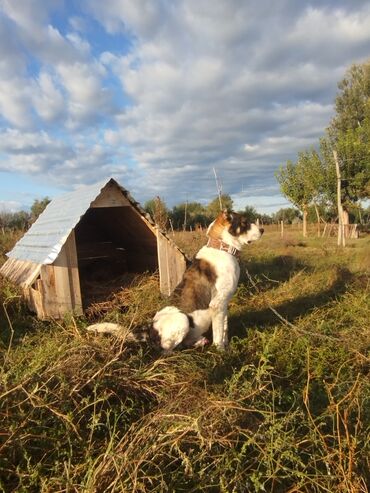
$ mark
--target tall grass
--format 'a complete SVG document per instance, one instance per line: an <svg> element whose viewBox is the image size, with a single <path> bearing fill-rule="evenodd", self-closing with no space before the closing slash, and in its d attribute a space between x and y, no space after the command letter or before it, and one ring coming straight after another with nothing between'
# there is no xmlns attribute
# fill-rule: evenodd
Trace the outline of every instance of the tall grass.
<svg viewBox="0 0 370 493"><path fill-rule="evenodd" d="M241 263L242 279L230 307L230 329L232 340L226 352L220 352L213 348L179 351L165 357L146 343L132 343L124 338L96 337L86 333L87 318L68 318L59 322L40 322L28 313L17 290L6 282L1 281L0 439L0 490L7 492L230 492L367 492L369 483L369 346L369 237L350 242L349 248L338 250L334 243L315 239L302 240L294 234L281 240L278 232L269 231L260 242L245 250ZM158 293L156 276L143 275L107 303L92 307L89 317L119 322L130 329L146 322L165 302ZM192 233L183 234L183 246L193 253L195 240Z"/></svg>

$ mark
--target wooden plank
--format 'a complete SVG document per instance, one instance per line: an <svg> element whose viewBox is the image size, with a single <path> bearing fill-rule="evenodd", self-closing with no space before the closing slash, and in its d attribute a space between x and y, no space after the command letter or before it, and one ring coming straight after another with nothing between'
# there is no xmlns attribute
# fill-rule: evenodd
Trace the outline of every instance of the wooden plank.
<svg viewBox="0 0 370 493"><path fill-rule="evenodd" d="M160 281L160 290L162 294L169 296L171 293L169 268L168 261L167 246L167 242L162 234L157 229L157 245L158 261Z"/></svg>
<svg viewBox="0 0 370 493"><path fill-rule="evenodd" d="M181 281L186 268L186 261L184 256L178 248L172 243L158 230L157 233L158 260L160 277L160 291L165 295L170 296L176 287Z"/></svg>
<svg viewBox="0 0 370 493"><path fill-rule="evenodd" d="M41 282L38 287L41 294L41 299L44 312L46 317L55 318L62 318L66 313L71 312L80 316L83 312L76 250L74 232L72 231L64 245L58 257L52 265L43 265L41 272Z"/></svg>
<svg viewBox="0 0 370 493"><path fill-rule="evenodd" d="M42 299L42 295L40 291L30 287L24 289L24 295L30 310L36 313L38 318L42 320L46 320L47 316L45 312ZM36 282L40 282L39 280Z"/></svg>
<svg viewBox="0 0 370 493"><path fill-rule="evenodd" d="M16 284L25 287L29 286L35 281L39 274L41 269L41 265L28 261L20 260L12 258L9 258L3 265L0 270L0 274L7 278Z"/></svg>
<svg viewBox="0 0 370 493"><path fill-rule="evenodd" d="M119 187L113 183L108 183L103 189L96 199L92 202L90 206L91 208L114 207L131 206L131 205L127 198L123 194Z"/></svg>
<svg viewBox="0 0 370 493"><path fill-rule="evenodd" d="M66 246L67 240L53 265L53 273L55 280L55 300L49 300L48 305L54 316L60 315L61 317L65 313L73 309L70 281L68 269L68 263L66 251Z"/></svg>
<svg viewBox="0 0 370 493"><path fill-rule="evenodd" d="M70 287L71 299L73 311L75 315L83 315L82 300L80 282L78 266L77 249L76 248L75 233L73 229L65 245L66 249L66 253L68 268L69 281Z"/></svg>

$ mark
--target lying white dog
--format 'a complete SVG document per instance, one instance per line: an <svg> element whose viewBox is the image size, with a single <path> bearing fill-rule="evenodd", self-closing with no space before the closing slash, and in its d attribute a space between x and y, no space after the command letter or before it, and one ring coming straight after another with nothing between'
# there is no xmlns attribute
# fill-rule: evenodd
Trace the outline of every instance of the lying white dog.
<svg viewBox="0 0 370 493"><path fill-rule="evenodd" d="M211 224L207 230L208 242L197 254L192 264L186 271L182 281L176 290L173 298L176 306L168 306L157 312L154 317L149 332L150 339L165 351L170 351L181 344L188 347L203 345L207 342L204 336L212 324L213 342L218 348L223 349L228 342L227 310L229 302L235 291L239 280L240 270L238 259L241 248L245 245L257 240L262 236L263 232L257 225L248 223L242 215L224 209ZM91 331L109 333L116 333L123 328L116 324L96 324L87 328Z"/></svg>

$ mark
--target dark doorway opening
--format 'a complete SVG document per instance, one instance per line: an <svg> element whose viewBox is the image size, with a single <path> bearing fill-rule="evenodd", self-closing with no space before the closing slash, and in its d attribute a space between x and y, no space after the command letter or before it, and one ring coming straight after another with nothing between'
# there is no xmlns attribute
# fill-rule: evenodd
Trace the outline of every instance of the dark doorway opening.
<svg viewBox="0 0 370 493"><path fill-rule="evenodd" d="M115 293L131 282L135 275L146 272L155 272L158 268L157 240L154 232L150 230L136 211L128 205L120 207L104 207L90 208L82 218L75 229L76 246L83 308L85 309L93 303L107 300L111 294Z"/></svg>

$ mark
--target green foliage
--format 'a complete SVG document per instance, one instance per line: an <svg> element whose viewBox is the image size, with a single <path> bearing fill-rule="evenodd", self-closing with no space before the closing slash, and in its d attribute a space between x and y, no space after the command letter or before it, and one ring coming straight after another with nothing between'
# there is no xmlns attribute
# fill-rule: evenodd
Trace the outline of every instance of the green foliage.
<svg viewBox="0 0 370 493"><path fill-rule="evenodd" d="M168 220L169 212L165 203L159 196L158 196L150 200L145 203L144 208L151 216L156 224L158 225L161 230L166 231L168 224Z"/></svg>
<svg viewBox="0 0 370 493"><path fill-rule="evenodd" d="M336 143L341 162L341 170L343 174L343 178L344 202L351 203L355 203L361 199L365 199L370 197L370 101L369 104L369 115L363 120L362 124L354 129L349 129L339 135Z"/></svg>
<svg viewBox="0 0 370 493"><path fill-rule="evenodd" d="M4 211L0 213L0 226L1 230L5 231L5 229L16 229L23 230L27 229L28 225L30 221L30 215L27 211L9 212Z"/></svg>
<svg viewBox="0 0 370 493"><path fill-rule="evenodd" d="M363 124L364 120L369 117L370 79L370 59L362 64L355 64L350 67L342 81L338 83L339 92L336 98L335 103L336 114L333 119L329 128L329 133L333 138L350 130L354 130Z"/></svg>
<svg viewBox="0 0 370 493"><path fill-rule="evenodd" d="M360 65L354 65L349 69L344 78L338 85L339 91L335 102L336 114L330 124L324 137L320 139L319 150L305 150L299 153L296 164L288 160L285 167L281 166L276 176L281 188L282 193L297 207L301 209L311 203L317 203L326 204L330 209L336 202L336 174L333 156L333 148L338 152L342 178L342 201L346 208L370 197L370 61Z"/></svg>
<svg viewBox="0 0 370 493"><path fill-rule="evenodd" d="M49 197L45 197L42 199L35 199L31 207L31 219L33 223L43 211L50 202L50 201Z"/></svg>
<svg viewBox="0 0 370 493"><path fill-rule="evenodd" d="M343 80L338 84L339 92L336 98L336 114L328 129L328 134L333 147L337 149L340 161L341 171L343 179L344 203L356 203L359 199L370 198L370 60L360 65L353 65L347 72Z"/></svg>
<svg viewBox="0 0 370 493"><path fill-rule="evenodd" d="M209 225L211 221L213 221L220 211L220 202L219 197L215 197L207 206L205 206L197 202L193 202L181 203L174 206L172 212L170 212L170 218L175 229L180 230L184 228L186 218L186 229L190 228L194 230L198 225L205 227ZM230 196L224 193L221 197L223 207L231 210L233 206L233 202Z"/></svg>
<svg viewBox="0 0 370 493"><path fill-rule="evenodd" d="M276 175L281 191L285 196L289 200L302 212L310 204L319 201L323 193L324 183L324 177L323 166L319 154L313 149L299 153L297 162L288 161L285 167L281 166Z"/></svg>
<svg viewBox="0 0 370 493"><path fill-rule="evenodd" d="M220 200L218 196L216 197L208 204L207 209L207 213L208 217L212 220L219 214L221 209L226 209L231 210L233 209L233 202L229 194L221 194L221 200L222 208L220 206Z"/></svg>
<svg viewBox="0 0 370 493"><path fill-rule="evenodd" d="M280 185L280 189L283 195L294 205L300 210L302 211L303 206L308 203L307 201L304 182L300 172L301 170L298 165L289 160L284 167L280 166L279 170L276 174L276 177Z"/></svg>
<svg viewBox="0 0 370 493"><path fill-rule="evenodd" d="M255 207L247 205L244 210L240 212L245 216L249 223L250 222L255 222L259 215Z"/></svg>
<svg viewBox="0 0 370 493"><path fill-rule="evenodd" d="M291 224L295 221L300 218L300 213L298 209L296 208L282 208L272 215L272 218L274 222L285 221L283 222Z"/></svg>
<svg viewBox="0 0 370 493"><path fill-rule="evenodd" d="M194 229L199 223L204 228L209 222L208 217L206 211L206 207L201 204L197 202L189 202L187 203L181 203L173 207L173 209L170 215L174 228L179 230L184 228L185 222L185 215L186 217L186 227Z"/></svg>

